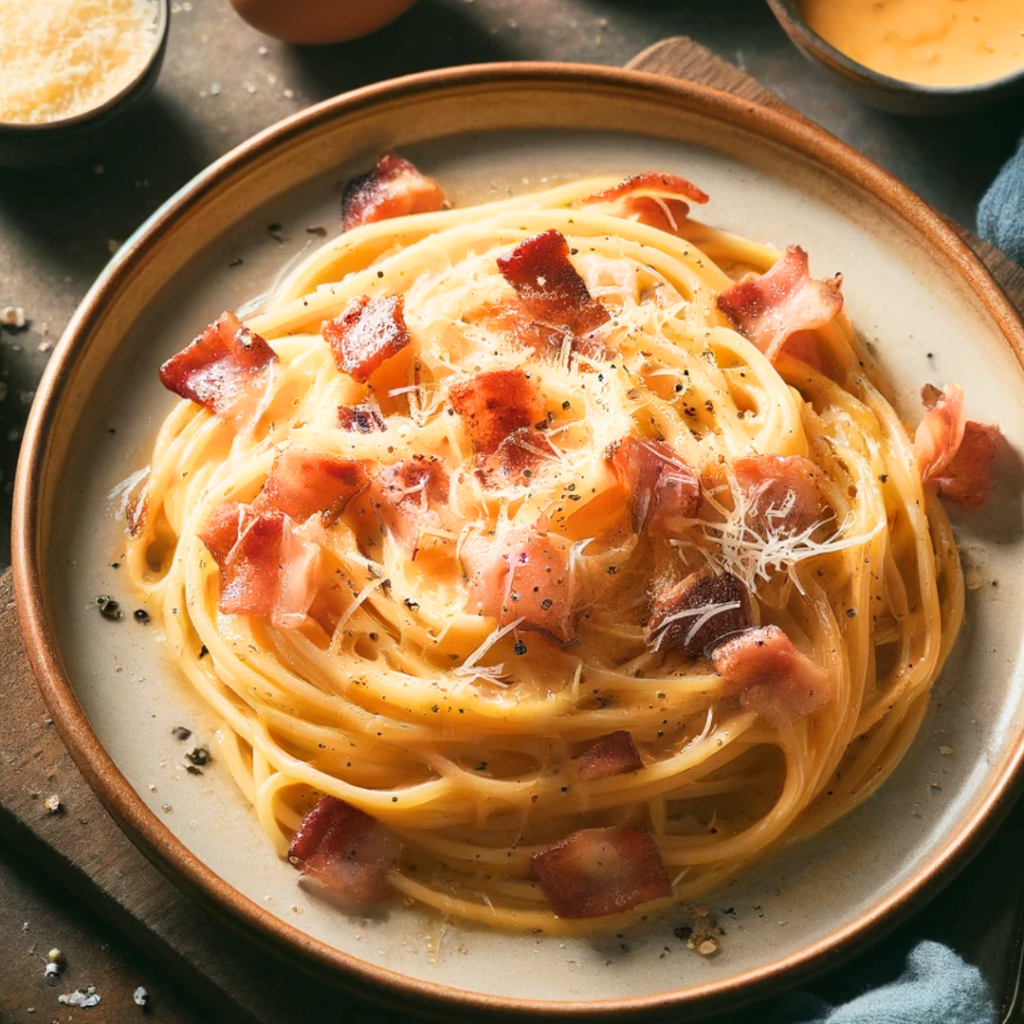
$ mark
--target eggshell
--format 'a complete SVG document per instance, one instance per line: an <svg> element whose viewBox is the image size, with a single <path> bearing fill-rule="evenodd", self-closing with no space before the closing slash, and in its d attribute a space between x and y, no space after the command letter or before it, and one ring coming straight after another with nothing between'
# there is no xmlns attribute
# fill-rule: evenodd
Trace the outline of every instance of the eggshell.
<svg viewBox="0 0 1024 1024"><path fill-rule="evenodd" d="M261 32L287 42L301 44L326 44L347 41L372 33L393 21L412 6L417 0L294 0L229 0L237 13L247 22Z"/></svg>

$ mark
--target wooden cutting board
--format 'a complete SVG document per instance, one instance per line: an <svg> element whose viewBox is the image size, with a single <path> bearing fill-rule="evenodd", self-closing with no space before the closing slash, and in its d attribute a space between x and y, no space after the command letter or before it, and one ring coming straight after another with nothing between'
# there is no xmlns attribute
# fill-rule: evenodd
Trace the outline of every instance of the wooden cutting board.
<svg viewBox="0 0 1024 1024"><path fill-rule="evenodd" d="M9 572L0 579L0 662L4 666L0 705L0 836L82 899L125 936L160 962L166 972L211 1011L230 1021L287 1024L336 1018L341 1007L350 1024L399 1024L415 1018L382 1009L302 973L185 896L134 847L88 787L54 729L34 683L17 626ZM1024 832L1024 810L1019 809L970 869L927 910L902 927L890 944L927 936L949 943L983 970L995 993L1002 1021L1014 1015L1020 960L1020 909L1024 896L1024 873L1020 872L1017 837ZM658 42L629 63L631 68L701 82L801 119L801 115L745 74L685 37ZM967 232L963 233L1019 308L1024 309L1024 270ZM833 976L823 982L823 992L835 998L842 997L842 979ZM51 815L42 804L50 794L58 794L64 809Z"/></svg>

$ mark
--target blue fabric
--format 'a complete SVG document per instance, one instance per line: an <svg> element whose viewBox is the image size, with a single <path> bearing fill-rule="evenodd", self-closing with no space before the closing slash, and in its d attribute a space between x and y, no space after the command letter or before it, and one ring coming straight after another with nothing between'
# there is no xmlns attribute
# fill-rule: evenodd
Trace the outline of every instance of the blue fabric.
<svg viewBox="0 0 1024 1024"><path fill-rule="evenodd" d="M773 1022L792 1024L994 1024L995 1012L987 986L979 971L966 963L946 946L930 941L923 941L910 952L904 971L896 980L872 989L841 1005L833 1007L808 993L796 993L781 1000L778 1015L770 1015Z"/></svg>
<svg viewBox="0 0 1024 1024"><path fill-rule="evenodd" d="M977 219L978 234L1018 263L1024 266L1024 137L1013 156L1005 164L979 204Z"/></svg>

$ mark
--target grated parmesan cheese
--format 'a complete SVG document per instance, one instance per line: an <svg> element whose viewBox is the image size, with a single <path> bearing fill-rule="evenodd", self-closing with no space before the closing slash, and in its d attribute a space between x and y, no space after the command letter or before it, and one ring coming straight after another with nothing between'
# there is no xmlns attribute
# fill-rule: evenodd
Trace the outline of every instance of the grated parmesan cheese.
<svg viewBox="0 0 1024 1024"><path fill-rule="evenodd" d="M95 108L122 90L141 72L157 44L156 17L158 8L153 0L1 0L0 5L0 123L44 123L71 117Z"/></svg>

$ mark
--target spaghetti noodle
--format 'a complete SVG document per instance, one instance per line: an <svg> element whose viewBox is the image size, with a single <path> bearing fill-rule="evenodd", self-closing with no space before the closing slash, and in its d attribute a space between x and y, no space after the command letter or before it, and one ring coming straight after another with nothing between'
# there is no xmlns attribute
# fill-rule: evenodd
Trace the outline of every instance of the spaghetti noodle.
<svg viewBox="0 0 1024 1024"><path fill-rule="evenodd" d="M915 443L887 399L885 380L842 311L840 281L813 281L801 250L778 251L691 220L687 204L707 198L683 179L644 174L621 184L600 178L468 209L439 209L444 194L402 184L405 205L347 196L346 231L310 255L244 327L228 315L164 368L164 382L184 396L164 422L130 523L129 566L187 678L224 722L222 754L279 853L359 905L396 891L448 915L508 929L570 934L623 925L706 891L785 840L820 829L877 790L909 747L961 622L964 591L950 524L915 462ZM408 164L374 179L374 188L416 173ZM929 415L950 411L951 389Z"/></svg>

